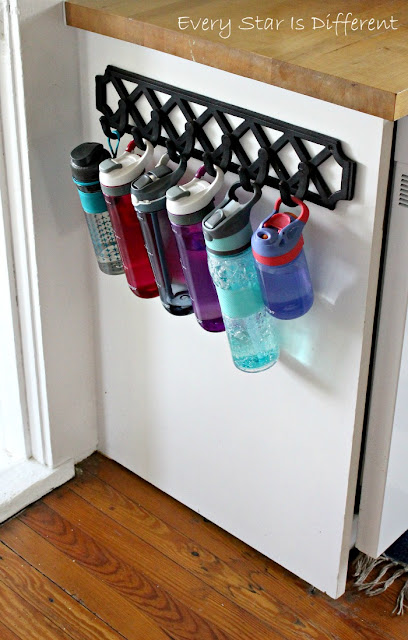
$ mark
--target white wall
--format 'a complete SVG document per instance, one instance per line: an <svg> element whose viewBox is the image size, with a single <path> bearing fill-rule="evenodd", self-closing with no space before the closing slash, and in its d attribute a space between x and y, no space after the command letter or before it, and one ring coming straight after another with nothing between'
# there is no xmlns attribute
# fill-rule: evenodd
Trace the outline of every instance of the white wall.
<svg viewBox="0 0 408 640"><path fill-rule="evenodd" d="M106 277L93 269L96 285L97 380L100 445L102 451L331 595L338 595L344 589L365 397L381 233L392 125L376 118L127 43L83 32L79 33L83 119L86 138L103 140L94 103L94 77L111 64L331 135L344 140L344 150L359 163L356 194L352 203L341 202L334 213L312 205L305 241L316 294L314 308L303 318L282 325L283 343L281 361L270 371L252 376L236 371L231 362L225 334L210 335L199 328L193 317L175 318L162 309L159 300L139 300L128 291L124 277ZM271 210L276 193L266 189L255 218Z"/></svg>
<svg viewBox="0 0 408 640"><path fill-rule="evenodd" d="M51 434L44 451L34 450L35 457L55 466L70 458L78 461L94 450L97 442L96 421L93 314L90 242L84 230L84 223L78 198L70 176L69 151L83 140L78 76L79 66L76 30L65 28L63 14L63 3L53 0L19 0L19 14L23 72L24 76L25 112L28 134L26 143L29 160L29 194L31 201L26 202L26 214L34 231L33 260L37 270L32 273L34 280L31 292L31 303L37 314L37 328L43 352L38 359L43 385L42 403L44 440ZM17 10L12 1L12 12Z"/></svg>

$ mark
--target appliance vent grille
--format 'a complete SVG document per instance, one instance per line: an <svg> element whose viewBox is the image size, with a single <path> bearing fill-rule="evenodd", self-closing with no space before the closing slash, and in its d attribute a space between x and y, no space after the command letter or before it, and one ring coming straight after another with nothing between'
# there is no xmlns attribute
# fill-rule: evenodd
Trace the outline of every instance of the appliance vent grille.
<svg viewBox="0 0 408 640"><path fill-rule="evenodd" d="M408 207L408 175L406 174L402 174L401 176L401 180L399 196L399 205L403 206Z"/></svg>

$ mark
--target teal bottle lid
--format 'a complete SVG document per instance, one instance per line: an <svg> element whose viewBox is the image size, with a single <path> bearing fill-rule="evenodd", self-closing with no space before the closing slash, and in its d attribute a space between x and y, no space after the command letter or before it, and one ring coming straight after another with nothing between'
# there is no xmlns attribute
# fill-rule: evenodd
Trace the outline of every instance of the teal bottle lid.
<svg viewBox="0 0 408 640"><path fill-rule="evenodd" d="M209 213L203 220L203 231L207 250L212 253L220 255L232 255L240 252L246 249L250 246L252 234L252 229L250 223L250 213L253 206L261 197L261 189L257 184L253 183L253 197L247 202L241 203L236 199L235 194L236 190L241 186L240 182L236 182L229 190L227 195L218 208Z"/></svg>

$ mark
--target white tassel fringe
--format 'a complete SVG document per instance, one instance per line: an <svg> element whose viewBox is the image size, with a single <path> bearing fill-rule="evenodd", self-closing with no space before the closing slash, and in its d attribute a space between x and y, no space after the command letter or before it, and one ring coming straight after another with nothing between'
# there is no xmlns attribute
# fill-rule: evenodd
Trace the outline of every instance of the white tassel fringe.
<svg viewBox="0 0 408 640"><path fill-rule="evenodd" d="M356 577L355 586L360 590L364 590L368 596L374 596L382 593L399 578L403 575L408 573L408 565L398 561L393 560L387 556L383 555L376 559L370 557L362 553L360 553L354 562L355 571L353 576ZM392 613L399 615L404 614L404 608L408 606L405 601L408 599L408 578L404 584L399 594L396 605ZM372 572L376 567L380 568L378 574L370 581L367 580ZM392 571L388 578L385 576Z"/></svg>

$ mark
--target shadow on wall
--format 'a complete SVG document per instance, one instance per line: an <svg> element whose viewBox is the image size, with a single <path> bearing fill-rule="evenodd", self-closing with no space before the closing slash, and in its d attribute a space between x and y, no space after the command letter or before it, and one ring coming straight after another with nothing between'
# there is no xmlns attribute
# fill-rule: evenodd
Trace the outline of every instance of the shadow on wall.
<svg viewBox="0 0 408 640"><path fill-rule="evenodd" d="M281 343L280 362L291 369L303 380L308 380L313 384L328 392L336 387L335 379L327 375L328 370L341 376L343 367L346 369L348 356L352 351L353 340L358 338L358 325L359 305L362 297L367 292L360 291L361 281L356 266L356 256L361 256L364 246L358 233L351 232L346 223L346 209L333 212L311 204L309 221L304 231L305 249L315 295L314 303L310 311L302 317L292 320L277 320ZM273 206L268 210L268 202L264 199L255 207L253 228L272 211ZM323 334L321 327L327 328Z"/></svg>

